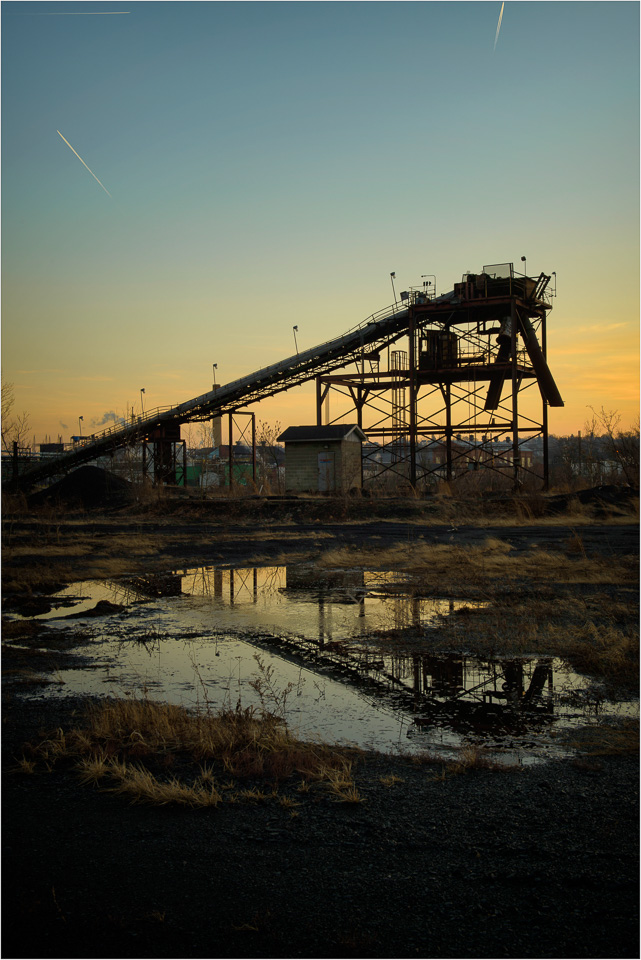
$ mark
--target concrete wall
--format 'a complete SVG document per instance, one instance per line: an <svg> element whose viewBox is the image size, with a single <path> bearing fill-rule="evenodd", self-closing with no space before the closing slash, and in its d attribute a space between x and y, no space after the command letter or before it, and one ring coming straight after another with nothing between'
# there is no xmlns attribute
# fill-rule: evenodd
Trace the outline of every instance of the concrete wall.
<svg viewBox="0 0 641 960"><path fill-rule="evenodd" d="M361 441L312 441L308 442L294 442L285 444L285 482L286 492L319 492L319 478L318 455L325 453L334 453L334 475L336 492L345 492L351 488L361 486Z"/></svg>

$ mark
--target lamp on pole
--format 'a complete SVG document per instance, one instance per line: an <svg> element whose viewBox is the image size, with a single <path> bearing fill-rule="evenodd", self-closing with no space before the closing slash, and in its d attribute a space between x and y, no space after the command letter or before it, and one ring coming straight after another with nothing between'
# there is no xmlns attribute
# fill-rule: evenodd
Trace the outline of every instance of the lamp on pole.
<svg viewBox="0 0 641 960"><path fill-rule="evenodd" d="M394 280L396 276L395 272L391 272L390 275L394 298L394 303L396 303L396 295L395 291Z"/></svg>
<svg viewBox="0 0 641 960"><path fill-rule="evenodd" d="M79 416L78 420L79 422L79 435L81 438L82 434L82 431L81 424L84 420L84 418L83 416Z"/></svg>
<svg viewBox="0 0 641 960"><path fill-rule="evenodd" d="M145 393L145 388L141 388L140 390L141 398L141 415L144 416L144 411L143 396Z"/></svg>
<svg viewBox="0 0 641 960"><path fill-rule="evenodd" d="M298 330L298 326L294 324L293 328L293 332L295 343L296 352L298 355L298 349L297 342L296 333Z"/></svg>
<svg viewBox="0 0 641 960"><path fill-rule="evenodd" d="M213 390L217 389L217 378L216 371L218 366L217 362L212 364L213 378L213 383L212 388Z"/></svg>

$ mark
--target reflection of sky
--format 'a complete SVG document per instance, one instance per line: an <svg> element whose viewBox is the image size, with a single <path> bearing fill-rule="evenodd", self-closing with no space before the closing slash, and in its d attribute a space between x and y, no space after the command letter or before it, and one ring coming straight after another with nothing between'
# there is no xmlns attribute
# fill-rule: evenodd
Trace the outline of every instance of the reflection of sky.
<svg viewBox="0 0 641 960"><path fill-rule="evenodd" d="M400 575L393 573L361 573L341 578L346 582L339 588L330 580L326 588L316 574L306 579L283 566L270 568L224 569L200 568L185 572L182 577L182 590L193 597L194 610L198 607L198 597L207 598L207 609L215 609L219 626L243 626L291 632L309 639L340 640L379 630L425 625L464 606L480 606L480 603L432 599L409 599L405 596L381 595L380 590L387 584L398 584Z"/></svg>
<svg viewBox="0 0 641 960"><path fill-rule="evenodd" d="M181 584L184 596L155 597L142 603L141 585L90 581L76 585L58 595L82 597L73 612L93 607L99 599L128 605L122 613L103 619L60 620L59 625L91 630L94 640L76 651L90 658L91 669L62 671L63 684L49 688L50 694L93 693L118 695L142 693L190 706L235 707L240 698L243 705L258 704L258 696L249 681L260 675L255 656L274 670L273 689L279 692L291 684L286 713L291 728L305 737L319 737L382 750L450 750L474 735L474 726L461 726L448 703L461 699L465 703L505 708L509 661L482 661L467 657L417 657L379 652L374 645L358 643L361 636L397 624L429 623L452 611L448 600L414 602L405 596L382 597L379 592L387 580L398 584L397 574L333 576L332 589L316 579L305 593L301 571L290 574L298 589L288 591L286 567L236 569L203 568L181 571L169 578L147 578L149 592L162 582L172 591ZM639 705L602 703L586 680L560 660L553 660L538 702L548 716L536 721L527 720L520 703L518 728L498 725L487 741L509 758L529 762L542 743L546 754L559 752L546 735L550 720L556 728L581 725L608 716L635 715ZM260 636L290 636L290 650L306 657L309 666L303 668L260 647ZM518 661L523 690L527 693L538 661ZM325 673L333 663L334 669L348 666L357 673L342 683ZM412 719L426 716L428 702L439 707L439 719L417 727ZM325 641L334 640L314 671L321 633ZM328 596L360 596L360 602L330 602Z"/></svg>

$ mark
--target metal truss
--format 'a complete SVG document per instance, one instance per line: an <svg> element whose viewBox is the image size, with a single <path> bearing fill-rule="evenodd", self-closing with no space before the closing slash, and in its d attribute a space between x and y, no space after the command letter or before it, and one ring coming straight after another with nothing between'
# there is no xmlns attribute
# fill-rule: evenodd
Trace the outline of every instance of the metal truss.
<svg viewBox="0 0 641 960"><path fill-rule="evenodd" d="M445 479L451 478L462 455L456 448L458 434L511 436L511 462L516 486L520 483L520 446L526 439L539 434L544 438L545 483L547 479L547 405L563 405L545 358L545 323L550 304L546 289L550 277L529 278L515 273L511 263L485 267L480 275L468 275L448 294L431 298L423 289L401 293L401 301L378 312L345 334L174 407L157 408L78 442L72 451L29 469L19 479L24 488L112 452L117 448L138 442L149 445L155 437L168 435L182 424L244 413L242 408L313 379L317 384L317 420L322 423L322 407L330 389L342 391L351 399L358 423L381 450L391 449L392 464L380 464L383 470L402 474L414 488L419 481L443 474L442 463L424 462L439 445L445 448ZM519 393L537 382L544 403L540 422L526 419L519 411ZM162 465L176 454L159 451L157 477L172 471ZM507 381L509 394L500 399ZM373 420L363 423L364 410ZM467 403L467 415L460 412Z"/></svg>

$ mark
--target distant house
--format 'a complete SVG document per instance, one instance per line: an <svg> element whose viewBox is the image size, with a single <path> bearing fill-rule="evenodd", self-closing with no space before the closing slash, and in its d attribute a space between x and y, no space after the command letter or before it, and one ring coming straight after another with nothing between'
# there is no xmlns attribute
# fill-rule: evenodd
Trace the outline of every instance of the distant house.
<svg viewBox="0 0 641 960"><path fill-rule="evenodd" d="M285 444L285 484L287 492L345 492L362 486L362 443L368 439L357 424L342 424L326 426L294 426L287 428L277 439Z"/></svg>

